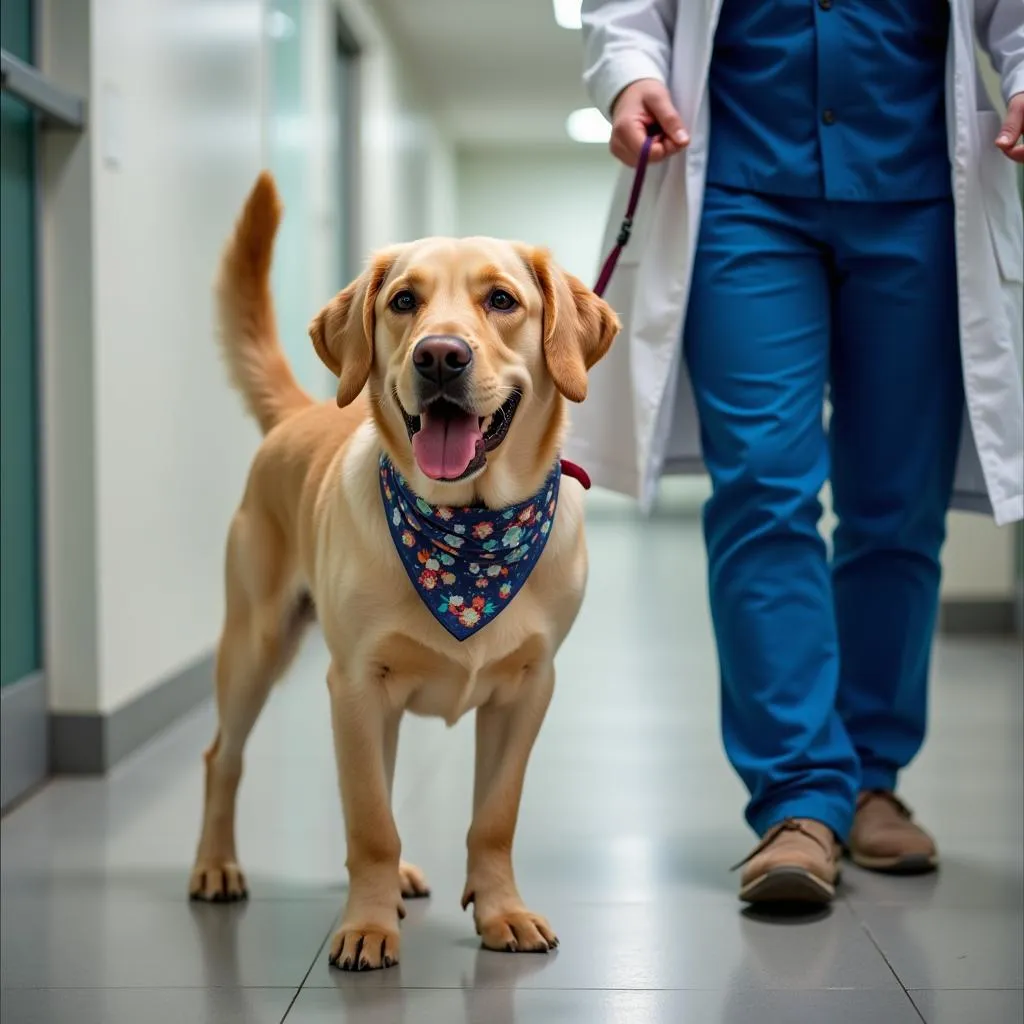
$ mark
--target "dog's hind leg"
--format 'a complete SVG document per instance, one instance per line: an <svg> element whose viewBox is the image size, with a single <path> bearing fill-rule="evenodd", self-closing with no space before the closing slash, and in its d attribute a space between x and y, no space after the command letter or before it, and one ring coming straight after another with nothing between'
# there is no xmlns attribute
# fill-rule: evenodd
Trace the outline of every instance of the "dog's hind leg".
<svg viewBox="0 0 1024 1024"><path fill-rule="evenodd" d="M296 590L293 563L279 530L259 514L242 510L236 516L229 535L226 571L226 616L217 654L216 681L218 728L213 742L204 755L206 771L203 825L189 888L191 898L223 903L243 899L248 895L246 881L238 864L235 840L235 808L245 743L274 683L289 666L311 617L309 600Z"/></svg>

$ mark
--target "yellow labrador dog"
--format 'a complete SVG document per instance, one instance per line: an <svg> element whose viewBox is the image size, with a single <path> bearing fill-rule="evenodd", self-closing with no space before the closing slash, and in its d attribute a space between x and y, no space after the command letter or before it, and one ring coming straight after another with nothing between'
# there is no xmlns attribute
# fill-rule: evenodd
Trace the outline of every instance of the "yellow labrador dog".
<svg viewBox="0 0 1024 1024"><path fill-rule="evenodd" d="M605 354L620 326L610 307L536 248L488 239L430 239L387 249L313 320L309 332L319 357L338 378L337 403L316 403L297 386L277 339L269 282L272 247L282 208L271 176L263 174L255 184L223 256L217 292L223 348L233 381L265 433L226 544L226 616L216 661L217 733L207 754L204 820L189 892L196 899L232 902L248 895L236 852L234 818L244 744L275 680L284 672L316 610L331 657L328 688L346 830L350 887L342 922L330 948L330 962L344 969L378 969L398 962L402 898L428 894L423 873L405 861L389 803L401 714L438 715L451 725L469 710L477 714L475 784L463 905L473 903L476 928L486 948L545 952L558 942L546 919L526 908L514 881L511 850L526 765L554 688L554 656L578 613L587 574L581 486L562 475L559 450L566 419L565 402L585 399L588 369Z"/></svg>

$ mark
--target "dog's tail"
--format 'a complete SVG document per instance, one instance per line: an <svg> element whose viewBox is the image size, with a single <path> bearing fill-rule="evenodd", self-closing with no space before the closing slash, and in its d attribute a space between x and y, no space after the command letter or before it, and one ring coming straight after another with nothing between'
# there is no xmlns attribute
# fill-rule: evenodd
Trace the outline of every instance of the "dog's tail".
<svg viewBox="0 0 1024 1024"><path fill-rule="evenodd" d="M270 284L270 270L275 236L282 216L282 204L272 176L264 170L254 185L223 254L215 290L220 344L233 385L243 394L246 406L265 434L281 421L313 403L313 399L300 387L291 370L278 338Z"/></svg>

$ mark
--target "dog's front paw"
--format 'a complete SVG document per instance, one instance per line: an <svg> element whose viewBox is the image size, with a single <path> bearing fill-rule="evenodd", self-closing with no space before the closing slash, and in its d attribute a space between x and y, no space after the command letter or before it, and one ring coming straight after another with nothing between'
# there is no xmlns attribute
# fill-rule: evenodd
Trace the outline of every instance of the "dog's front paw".
<svg viewBox="0 0 1024 1024"><path fill-rule="evenodd" d="M422 870L415 865L402 860L399 867L399 883L402 897L408 899L430 897L430 887Z"/></svg>
<svg viewBox="0 0 1024 1024"><path fill-rule="evenodd" d="M384 927L377 924L364 925L343 923L332 939L329 956L329 965L348 971L373 970L397 965L399 958L400 937L397 928Z"/></svg>
<svg viewBox="0 0 1024 1024"><path fill-rule="evenodd" d="M523 908L509 912L500 913L477 919L476 926L484 947L488 949L507 952L523 952L546 953L558 947L558 938L545 918Z"/></svg>
<svg viewBox="0 0 1024 1024"><path fill-rule="evenodd" d="M248 899L248 891L245 877L238 864L232 861L200 862L195 865L190 878L189 889L190 898L194 900L219 903L235 902Z"/></svg>

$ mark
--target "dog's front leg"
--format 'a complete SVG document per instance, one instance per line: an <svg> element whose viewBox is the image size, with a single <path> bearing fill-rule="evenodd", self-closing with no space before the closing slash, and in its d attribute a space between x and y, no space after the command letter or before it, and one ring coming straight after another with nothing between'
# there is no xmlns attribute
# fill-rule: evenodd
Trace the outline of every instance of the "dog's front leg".
<svg viewBox="0 0 1024 1024"><path fill-rule="evenodd" d="M370 679L345 677L333 662L328 676L335 747L346 829L349 893L341 926L332 939L329 962L345 970L364 970L391 966L399 961L401 895L399 887L400 840L390 807L385 748L398 712L388 707L385 691Z"/></svg>
<svg viewBox="0 0 1024 1024"><path fill-rule="evenodd" d="M476 928L485 947L505 951L548 952L558 941L546 919L527 910L516 887L512 863L512 846L527 763L548 706L554 686L554 665L549 662L535 667L523 681L515 701L505 705L484 704L476 713L476 770L474 788L474 814L467 841L468 851L467 882L463 897L463 908L473 903Z"/></svg>
<svg viewBox="0 0 1024 1024"><path fill-rule="evenodd" d="M429 884L423 871L417 865L401 859L399 870L399 878L400 891L403 899L415 899L429 897L431 893ZM395 716L388 721L385 731L384 756L389 799L389 803L393 808L393 787L401 716Z"/></svg>

